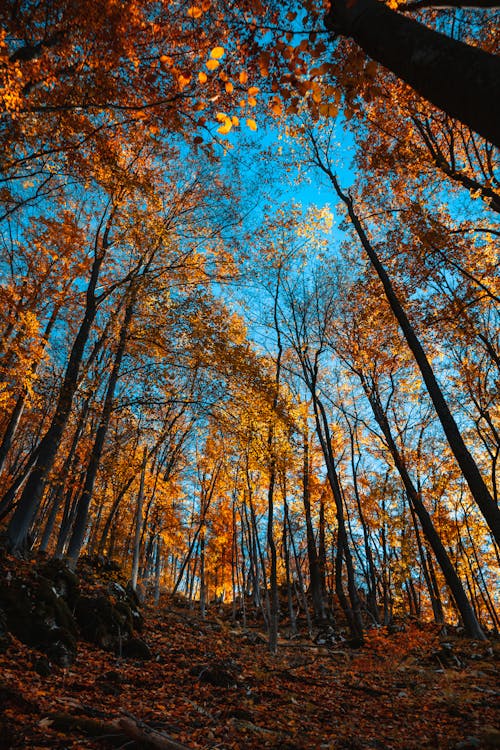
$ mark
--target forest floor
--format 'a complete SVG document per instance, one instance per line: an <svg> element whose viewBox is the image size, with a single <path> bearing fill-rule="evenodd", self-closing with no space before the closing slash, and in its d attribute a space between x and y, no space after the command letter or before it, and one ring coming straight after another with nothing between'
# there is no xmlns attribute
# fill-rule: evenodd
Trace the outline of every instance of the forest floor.
<svg viewBox="0 0 500 750"><path fill-rule="evenodd" d="M391 750L500 748L498 671L495 664L499 651L498 641L478 644L449 633L445 640L432 625L406 624L405 629L390 636L384 628L369 631L364 648L353 649L341 642L328 646L314 644L306 638L280 639L278 654L271 655L258 627L243 629L224 617L211 614L204 620L196 613L167 602L157 609L146 608L143 637L152 650L152 658L146 662L120 658L80 640L76 659L68 668L54 667L46 677L34 670L37 652L14 638L0 658L0 748L128 748L186 748L210 750L238 750L268 748L275 750Z"/></svg>

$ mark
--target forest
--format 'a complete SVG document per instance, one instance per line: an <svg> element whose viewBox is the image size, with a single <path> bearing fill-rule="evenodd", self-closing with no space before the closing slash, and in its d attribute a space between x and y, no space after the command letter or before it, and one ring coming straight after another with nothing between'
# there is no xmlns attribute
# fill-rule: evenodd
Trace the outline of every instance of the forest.
<svg viewBox="0 0 500 750"><path fill-rule="evenodd" d="M0 702L0 748L273 748L318 750L499 747L498 698L500 527L500 335L499 318L500 106L499 7L495 0L268 0L4 0L0 8Z"/></svg>

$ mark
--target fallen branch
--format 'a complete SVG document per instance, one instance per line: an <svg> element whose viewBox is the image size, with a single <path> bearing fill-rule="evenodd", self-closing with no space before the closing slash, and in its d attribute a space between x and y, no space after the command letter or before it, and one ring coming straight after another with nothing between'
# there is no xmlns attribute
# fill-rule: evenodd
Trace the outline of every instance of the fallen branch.
<svg viewBox="0 0 500 750"><path fill-rule="evenodd" d="M121 743L121 738L135 741L145 750L191 750L187 746L179 743L167 735L148 726L144 722L129 718L123 717L106 722L84 716L77 716L70 714L56 714L41 721L40 726L44 728L51 727L59 731L72 732L76 731L96 739L112 738Z"/></svg>
<svg viewBox="0 0 500 750"><path fill-rule="evenodd" d="M137 722L128 718L120 718L116 723L117 727L129 738L147 747L154 748L154 750L191 750L186 745L179 743L167 735L151 728L141 722Z"/></svg>

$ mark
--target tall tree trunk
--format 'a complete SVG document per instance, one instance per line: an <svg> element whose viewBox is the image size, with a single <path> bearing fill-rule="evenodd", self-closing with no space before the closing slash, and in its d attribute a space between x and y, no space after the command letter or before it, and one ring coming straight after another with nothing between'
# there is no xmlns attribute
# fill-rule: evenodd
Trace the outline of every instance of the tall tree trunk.
<svg viewBox="0 0 500 750"><path fill-rule="evenodd" d="M307 548L309 568L310 586L310 590L315 620L320 624L325 618L325 609L324 605L322 580L320 566L312 521L310 495L310 470L309 437L307 429L303 432L302 484L302 497L305 515Z"/></svg>
<svg viewBox="0 0 500 750"><path fill-rule="evenodd" d="M371 57L379 62L408 84L425 98L448 114L464 123L500 148L500 58L435 31L375 0L332 0L330 13L325 18L326 29L349 36Z"/></svg>
<svg viewBox="0 0 500 750"><path fill-rule="evenodd" d="M472 638L483 639L485 638L456 571L436 530L429 514L410 476L403 458L393 437L391 427L381 404L374 384L370 387L363 375L358 373L375 418L381 429L395 466L401 478L409 501L413 507L422 527L423 532L430 544L460 613L467 631Z"/></svg>
<svg viewBox="0 0 500 750"><path fill-rule="evenodd" d="M12 444L23 413L28 393L28 389L24 387L17 399L11 414L0 445L0 474L2 473L10 448ZM53 327L57 319L60 308L60 304L55 306L42 337L42 347L38 361L32 364L31 369L31 374L33 378L36 374L42 358L42 354L46 347Z"/></svg>
<svg viewBox="0 0 500 750"><path fill-rule="evenodd" d="M147 463L147 448L144 446L139 490L137 498L136 514L135 519L135 530L133 552L133 559L131 579L132 586L135 592L137 587L139 566L141 543L141 535L143 524L143 507L144 495L145 479Z"/></svg>
<svg viewBox="0 0 500 750"><path fill-rule="evenodd" d="M337 194L347 207L350 220L371 263L382 283L387 300L418 366L452 452L455 457L469 488L489 527L496 542L500 545L500 511L464 441L435 376L432 367L411 323L373 246L370 242L355 211L352 198L341 190L338 180L327 164L324 163L315 143L314 144L316 164L327 174Z"/></svg>
<svg viewBox="0 0 500 750"><path fill-rule="evenodd" d="M29 530L41 502L47 478L53 466L65 428L69 418L74 397L78 384L78 378L84 352L98 308L98 303L95 293L101 267L104 261L109 244L109 233L111 224L112 212L104 232L100 249L96 252L86 293L86 303L84 315L72 348L52 421L38 447L37 458L7 529L7 542L12 551L23 551L27 544Z"/></svg>
<svg viewBox="0 0 500 750"><path fill-rule="evenodd" d="M115 391L121 365L125 351L130 324L132 320L137 294L137 286L135 281L131 287L129 301L126 308L120 332L118 345L109 379L100 419L85 476L84 486L78 502L73 529L68 548L67 554L71 567L75 566L82 547L87 527L88 512L92 497L95 482L110 421L113 407Z"/></svg>
<svg viewBox="0 0 500 750"><path fill-rule="evenodd" d="M337 581L337 595L341 597L341 602L353 636L356 640L363 641L363 623L360 602L355 582L353 561L349 545L344 513L342 493L332 451L332 440L326 412L323 405L316 392L316 385L313 380L313 388L311 392L315 414L317 430L325 461L327 471L327 475L335 502L338 531L338 568L341 569L341 560L345 560L349 603L343 594L340 578Z"/></svg>

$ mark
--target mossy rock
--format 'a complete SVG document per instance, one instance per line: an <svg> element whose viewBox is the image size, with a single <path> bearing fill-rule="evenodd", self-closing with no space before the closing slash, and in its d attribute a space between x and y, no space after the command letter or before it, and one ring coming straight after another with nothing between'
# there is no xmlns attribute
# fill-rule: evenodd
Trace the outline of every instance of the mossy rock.
<svg viewBox="0 0 500 750"><path fill-rule="evenodd" d="M53 558L47 561L38 566L37 571L40 576L48 580L57 596L62 598L67 602L70 607L73 607L78 599L80 586L78 576L70 570L62 560Z"/></svg>
<svg viewBox="0 0 500 750"><path fill-rule="evenodd" d="M0 582L0 606L5 614L6 624L8 631L14 635L20 640L28 645L32 646L39 645L39 633L37 630L37 624L31 614L33 606L32 592L32 588L26 584L18 580L7 582Z"/></svg>
<svg viewBox="0 0 500 750"><path fill-rule="evenodd" d="M119 625L122 633L132 634L133 629L134 625L133 613L131 608L126 602L120 601L114 605L115 615L119 620Z"/></svg>
<svg viewBox="0 0 500 750"><path fill-rule="evenodd" d="M146 642L139 638L131 638L124 641L122 645L121 652L123 657L128 658L142 660L148 660L152 658L152 653L150 648Z"/></svg>
<svg viewBox="0 0 500 750"><path fill-rule="evenodd" d="M69 667L75 661L76 653L76 641L72 647L71 641L66 636L60 639L54 640L47 649L46 652L50 662L64 668Z"/></svg>
<svg viewBox="0 0 500 750"><path fill-rule="evenodd" d="M11 638L10 634L8 630L7 622L7 618L6 614L3 609L0 609L0 654L5 653L11 644Z"/></svg>
<svg viewBox="0 0 500 750"><path fill-rule="evenodd" d="M129 606L122 602L113 605L106 596L102 595L97 597L80 597L75 608L75 614L82 636L87 640L98 645L107 650L118 650L121 642L132 634L132 616Z"/></svg>
<svg viewBox="0 0 500 750"><path fill-rule="evenodd" d="M52 617L54 620L54 624L64 628L72 633L76 636L77 630L75 621L68 604L62 596L58 596L56 592L49 581L41 578L35 586L34 597L36 603L35 610L39 610L41 614L45 614L46 618Z"/></svg>
<svg viewBox="0 0 500 750"><path fill-rule="evenodd" d="M64 662L69 663L74 660L76 652L76 626L72 615L65 601L57 596L47 580L41 579L33 583L15 580L8 583L0 582L0 606L4 614L5 629L26 644L46 652L57 643L63 644L65 653Z"/></svg>

